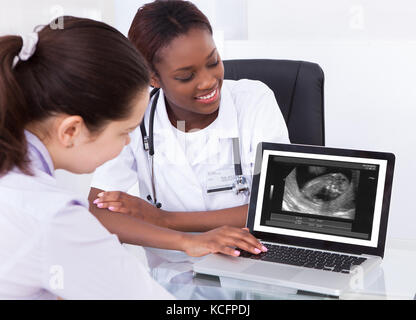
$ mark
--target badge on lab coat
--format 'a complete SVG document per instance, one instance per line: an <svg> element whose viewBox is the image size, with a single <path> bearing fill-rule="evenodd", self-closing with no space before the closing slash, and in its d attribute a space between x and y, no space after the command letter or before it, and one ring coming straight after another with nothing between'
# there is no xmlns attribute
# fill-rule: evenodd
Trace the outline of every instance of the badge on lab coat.
<svg viewBox="0 0 416 320"><path fill-rule="evenodd" d="M214 194L219 192L232 191L235 180L235 171L233 165L230 165L207 172L207 178L206 189L208 194Z"/></svg>

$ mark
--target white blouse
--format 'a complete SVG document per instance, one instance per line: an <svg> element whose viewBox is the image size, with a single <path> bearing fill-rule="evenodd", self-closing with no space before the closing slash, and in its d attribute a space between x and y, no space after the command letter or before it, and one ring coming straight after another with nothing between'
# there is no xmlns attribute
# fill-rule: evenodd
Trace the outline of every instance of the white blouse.
<svg viewBox="0 0 416 320"><path fill-rule="evenodd" d="M172 299L172 295L153 280L142 263L121 245L116 235L110 234L88 210L88 200L57 187L52 160L46 148L36 136L26 131L26 137L33 176L25 175L17 169L11 171L0 179L0 299L54 299L59 296L65 299Z"/></svg>

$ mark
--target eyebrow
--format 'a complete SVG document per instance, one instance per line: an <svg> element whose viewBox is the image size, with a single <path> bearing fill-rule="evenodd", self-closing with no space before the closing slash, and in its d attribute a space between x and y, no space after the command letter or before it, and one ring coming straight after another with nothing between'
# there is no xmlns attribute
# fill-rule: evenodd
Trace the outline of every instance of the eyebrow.
<svg viewBox="0 0 416 320"><path fill-rule="evenodd" d="M174 72L180 71L184 71L189 70L193 68L193 66L186 66L188 67L184 67L176 69ZM206 60L207 60L212 57L212 56L216 50L216 48L214 48L211 52L206 58Z"/></svg>

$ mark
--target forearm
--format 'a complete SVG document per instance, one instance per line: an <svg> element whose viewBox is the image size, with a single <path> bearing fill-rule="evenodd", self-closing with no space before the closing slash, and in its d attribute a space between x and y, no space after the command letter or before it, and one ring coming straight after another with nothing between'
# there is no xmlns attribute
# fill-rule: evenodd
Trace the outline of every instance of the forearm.
<svg viewBox="0 0 416 320"><path fill-rule="evenodd" d="M133 198L122 192L106 192L92 187L89 194L90 210L109 231L117 235L121 242L166 249L181 250L191 256L201 256L211 253L222 253L238 257L240 253L235 247L257 254L267 250L262 244L245 229L231 226L244 226L247 206L238 207L207 212L168 212L155 208L144 201ZM130 200L130 207L135 207L140 212L148 214L152 217L157 216L153 224L145 221L138 212L127 210L121 213L103 209L112 207L99 205L107 202L102 200L107 197L113 206L121 206L116 200ZM197 234L177 231L166 228L165 217L173 217L171 227L185 231L196 231L211 230ZM100 199L95 201L100 193ZM110 195L114 196L116 199L111 198ZM147 219L152 222L152 218Z"/></svg>
<svg viewBox="0 0 416 320"><path fill-rule="evenodd" d="M154 225L175 230L189 232L205 232L223 226L244 227L246 223L248 205L241 206L218 210L189 212L169 211L164 211L153 206L144 200L119 191L103 192L92 187L89 198L91 207L107 208L115 213L117 212L122 213ZM101 193L99 199L96 197Z"/></svg>
<svg viewBox="0 0 416 320"><path fill-rule="evenodd" d="M183 250L181 244L185 235L181 232L160 227L143 221L136 218L117 213L112 213L105 209L99 209L93 211L108 211L106 212L93 212L93 213L109 232L117 235L121 243L127 243L137 245L159 248L177 250Z"/></svg>
<svg viewBox="0 0 416 320"><path fill-rule="evenodd" d="M248 205L241 206L219 210L194 212L165 212L164 225L171 229L188 232L204 232L225 225L243 228L246 224Z"/></svg>
<svg viewBox="0 0 416 320"><path fill-rule="evenodd" d="M126 215L112 212L106 209L101 209L92 204L98 193L102 191L98 189L92 189L89 196L90 207L90 211L110 233L116 234L121 242L130 244L176 250L183 250L182 246L184 242L185 234L181 232L160 227L146 222L140 219Z"/></svg>

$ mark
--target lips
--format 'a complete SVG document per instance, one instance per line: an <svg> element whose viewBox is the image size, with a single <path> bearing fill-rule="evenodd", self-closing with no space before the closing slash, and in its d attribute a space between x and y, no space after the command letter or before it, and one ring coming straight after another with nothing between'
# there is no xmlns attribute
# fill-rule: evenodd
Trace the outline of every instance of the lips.
<svg viewBox="0 0 416 320"><path fill-rule="evenodd" d="M217 100L217 99L219 95L219 91L218 87L212 91L205 95L196 97L195 98L198 102L207 103L211 103Z"/></svg>

